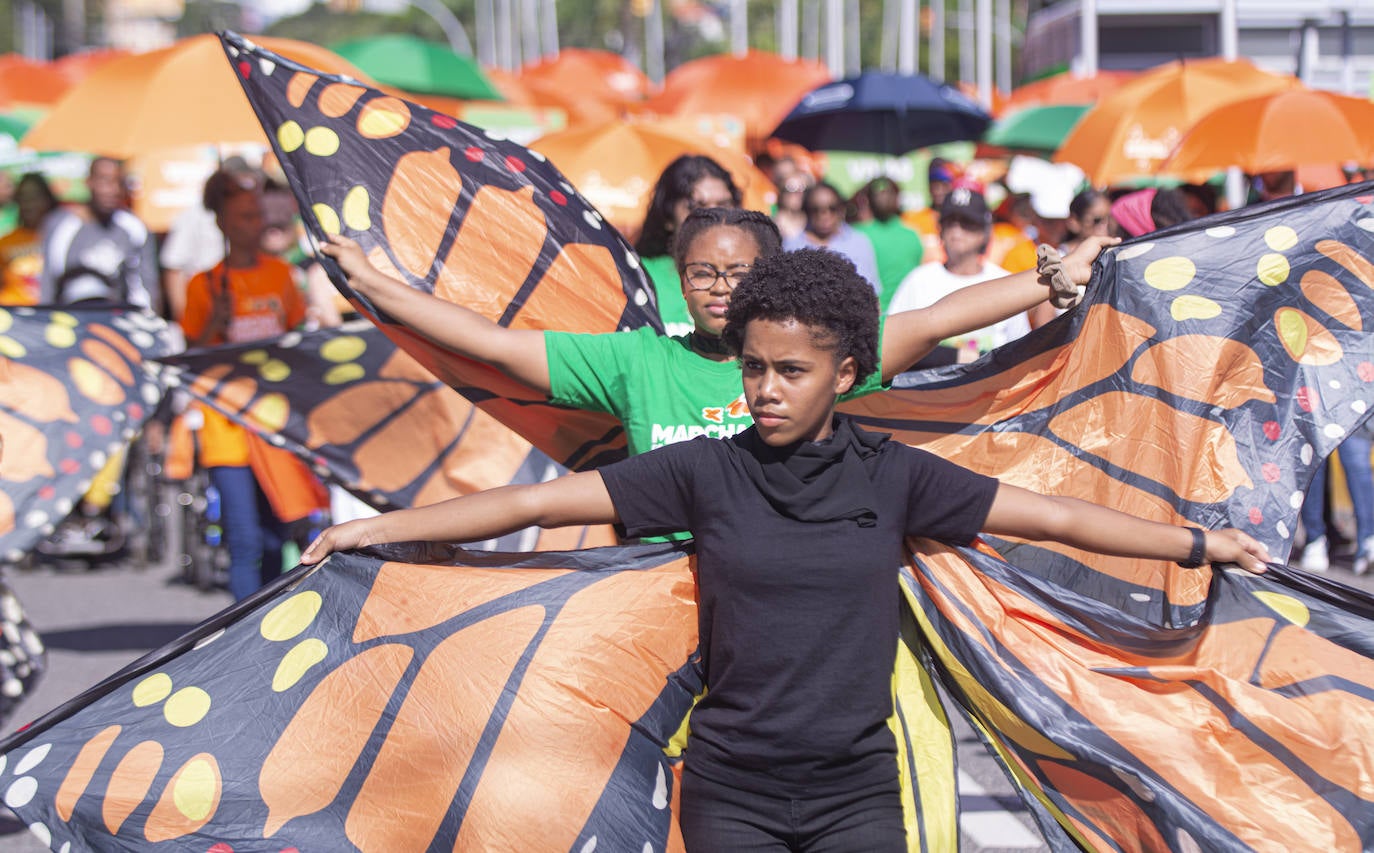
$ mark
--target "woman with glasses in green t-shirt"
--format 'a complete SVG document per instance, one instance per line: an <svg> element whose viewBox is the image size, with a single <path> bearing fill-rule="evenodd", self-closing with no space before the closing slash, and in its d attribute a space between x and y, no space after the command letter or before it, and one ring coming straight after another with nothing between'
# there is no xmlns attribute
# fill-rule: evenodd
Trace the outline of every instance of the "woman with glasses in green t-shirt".
<svg viewBox="0 0 1374 853"><path fill-rule="evenodd" d="M674 244L682 294L695 328L684 336L666 337L647 327L628 332L585 334L506 328L469 309L411 287L377 270L354 241L337 235L322 250L336 260L354 288L382 312L458 354L491 365L563 405L613 414L624 423L631 455L698 436L729 437L752 424L743 396L738 366L721 341L726 312L736 285L757 259L781 253L781 240L773 221L759 212L724 208L705 208L693 211L682 224ZM881 331L879 369L846 396L852 397L876 391L947 338L1003 320L1046 300L1051 292L1033 270L965 288L928 307L888 316ZM1095 237L1063 260L1063 269L1076 284L1087 284L1096 255L1113 240Z"/></svg>

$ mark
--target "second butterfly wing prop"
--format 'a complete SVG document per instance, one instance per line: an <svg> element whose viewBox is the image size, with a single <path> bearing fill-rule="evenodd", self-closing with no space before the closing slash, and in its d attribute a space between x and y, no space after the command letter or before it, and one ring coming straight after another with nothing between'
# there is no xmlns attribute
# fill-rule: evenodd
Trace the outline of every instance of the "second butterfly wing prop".
<svg viewBox="0 0 1374 853"><path fill-rule="evenodd" d="M651 288L632 249L542 156L452 118L344 78L320 74L260 48L236 34L224 34L224 48L300 202L307 228L318 242L335 233L356 239L376 267L416 288L464 306L510 328L600 332L659 325ZM538 393L494 369L456 355L380 314L349 288L337 267L324 259L338 288L425 368L571 469L589 468L623 455L624 441L620 424L608 415L554 409Z"/></svg>

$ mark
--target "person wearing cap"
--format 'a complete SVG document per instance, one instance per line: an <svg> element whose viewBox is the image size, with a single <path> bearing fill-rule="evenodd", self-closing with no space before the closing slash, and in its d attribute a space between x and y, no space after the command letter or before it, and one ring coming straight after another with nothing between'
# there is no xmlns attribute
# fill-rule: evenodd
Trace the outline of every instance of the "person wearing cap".
<svg viewBox="0 0 1374 853"><path fill-rule="evenodd" d="M945 260L923 264L908 274L896 291L887 309L888 314L927 307L947 295L974 284L1008 275L1007 271L986 260L985 256L992 233L992 216L982 195L968 186L956 186L945 199L940 209L939 232ZM1024 313L1017 313L997 323L942 342L945 346L957 348L960 361L966 361L1028 333L1030 325Z"/></svg>
<svg viewBox="0 0 1374 853"><path fill-rule="evenodd" d="M823 248L847 257L874 288L876 293L881 292L881 280L872 242L845 222L846 204L838 189L826 182L821 182L808 189L803 197L803 207L807 220L803 233L784 240L783 247L786 251L808 248Z"/></svg>

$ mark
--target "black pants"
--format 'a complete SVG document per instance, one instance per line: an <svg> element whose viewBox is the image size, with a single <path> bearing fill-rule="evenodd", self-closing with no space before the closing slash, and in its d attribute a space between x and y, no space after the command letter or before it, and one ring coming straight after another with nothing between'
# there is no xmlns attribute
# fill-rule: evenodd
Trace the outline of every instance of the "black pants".
<svg viewBox="0 0 1374 853"><path fill-rule="evenodd" d="M688 853L733 853L737 851L786 851L798 853L905 853L907 847L899 789L895 778L891 787L822 797L806 798L764 795L719 784L687 771L683 772L679 821Z"/></svg>

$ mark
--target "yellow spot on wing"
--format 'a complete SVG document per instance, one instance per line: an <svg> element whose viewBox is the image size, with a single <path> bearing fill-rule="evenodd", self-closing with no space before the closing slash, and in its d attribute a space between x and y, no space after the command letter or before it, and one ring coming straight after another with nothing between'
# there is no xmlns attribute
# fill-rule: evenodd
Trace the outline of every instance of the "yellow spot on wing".
<svg viewBox="0 0 1374 853"><path fill-rule="evenodd" d="M1253 593L1260 601L1290 622L1300 627L1305 627L1310 618L1310 613L1307 607L1300 601L1286 594L1264 591L1257 591Z"/></svg>
<svg viewBox="0 0 1374 853"><path fill-rule="evenodd" d="M1290 264L1285 256L1275 253L1269 253L1262 256L1258 261L1256 274L1260 281L1269 286L1276 286L1286 281L1290 273Z"/></svg>
<svg viewBox="0 0 1374 853"><path fill-rule="evenodd" d="M156 673L140 681L134 688L132 695L133 703L138 707L146 707L160 702L168 697L172 691L173 683L170 677L164 673Z"/></svg>
<svg viewBox="0 0 1374 853"><path fill-rule="evenodd" d="M1171 314L1175 320L1181 321L1191 319L1211 319L1221 314L1221 306L1213 300L1204 297L1193 295L1185 295L1177 298L1171 303Z"/></svg>
<svg viewBox="0 0 1374 853"><path fill-rule="evenodd" d="M170 724L179 727L187 727L197 724L208 712L211 705L211 697L203 689L196 687L188 687L177 691L169 697L164 707L164 716Z"/></svg>
<svg viewBox="0 0 1374 853"><path fill-rule="evenodd" d="M1154 288L1167 291L1177 290L1189 285L1196 273L1196 267L1190 259L1180 256L1174 256L1153 261L1146 268L1144 275L1145 281Z"/></svg>
<svg viewBox="0 0 1374 853"><path fill-rule="evenodd" d="M328 653L328 648L324 642L314 637L302 641L294 647L284 656L275 673L272 682L272 689L276 692L282 692L294 686L306 673L312 667L324 659Z"/></svg>
<svg viewBox="0 0 1374 853"><path fill-rule="evenodd" d="M322 599L318 592L309 590L297 594L276 605L264 616L260 626L260 633L266 640L278 642L288 640L300 634L313 622L322 605Z"/></svg>
<svg viewBox="0 0 1374 853"><path fill-rule="evenodd" d="M1267 246L1277 252L1293 248L1297 245L1298 237L1295 230L1288 226L1280 225L1269 228L1265 233L1264 239Z"/></svg>

